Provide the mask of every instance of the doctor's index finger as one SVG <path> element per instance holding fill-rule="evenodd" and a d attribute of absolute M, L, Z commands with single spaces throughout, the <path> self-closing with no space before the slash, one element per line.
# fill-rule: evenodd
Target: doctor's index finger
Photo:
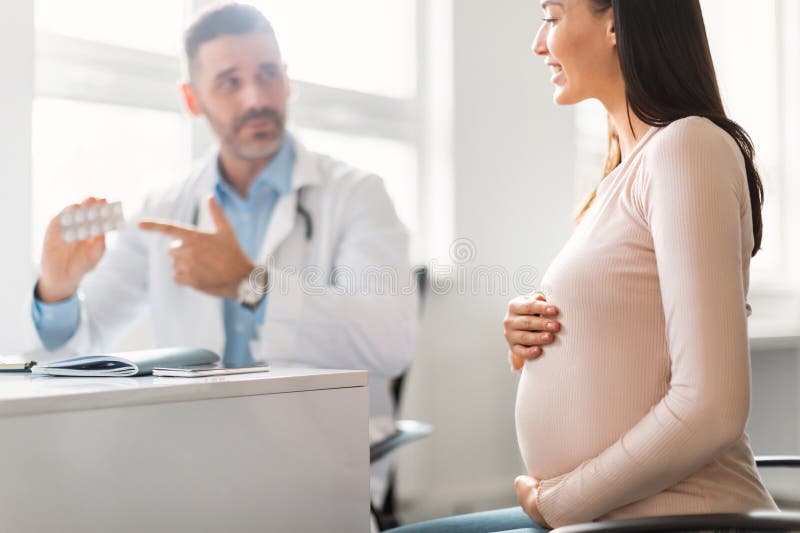
<path fill-rule="evenodd" d="M 139 222 L 138 227 L 145 231 L 152 231 L 157 232 L 180 239 L 185 239 L 193 237 L 199 233 L 196 229 L 190 226 L 172 222 L 160 220 L 145 219 Z"/>

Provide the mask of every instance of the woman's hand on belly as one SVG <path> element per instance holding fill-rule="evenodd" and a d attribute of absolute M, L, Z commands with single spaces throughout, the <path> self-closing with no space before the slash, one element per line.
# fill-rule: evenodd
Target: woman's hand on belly
<path fill-rule="evenodd" d="M 532 295 L 518 297 L 510 301 L 504 323 L 504 334 L 510 349 L 509 356 L 513 370 L 518 371 L 523 367 L 525 361 L 535 359 L 543 354 L 543 346 L 553 342 L 556 334 L 560 329 L 560 323 L 553 318 L 558 315 L 558 308 L 547 301 L 546 297 L 542 292 L 537 292 Z"/>
<path fill-rule="evenodd" d="M 537 524 L 546 528 L 550 527 L 546 522 L 538 509 L 537 501 L 539 480 L 532 477 L 523 475 L 516 478 L 514 483 L 518 499 L 522 508 L 531 519 Z"/>

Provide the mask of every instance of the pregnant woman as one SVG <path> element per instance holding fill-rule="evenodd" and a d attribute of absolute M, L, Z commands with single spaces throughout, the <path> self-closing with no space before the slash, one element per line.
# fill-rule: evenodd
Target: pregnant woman
<path fill-rule="evenodd" d="M 513 364 L 522 367 L 516 406 L 518 443 L 529 474 L 515 481 L 521 507 L 409 526 L 408 531 L 494 531 L 517 528 L 533 531 L 594 520 L 677 514 L 739 512 L 777 509 L 756 470 L 745 427 L 750 405 L 750 363 L 746 322 L 749 261 L 760 248 L 762 189 L 749 136 L 723 112 L 698 0 L 547 0 L 542 3 L 545 15 L 533 46 L 551 70 L 557 104 L 570 105 L 592 97 L 601 101 L 609 115 L 610 142 L 604 179 L 580 211 L 578 227 L 544 275 L 540 296 L 512 301 L 505 325 Z M 555 338 L 548 332 L 547 323 L 554 322 Z"/>

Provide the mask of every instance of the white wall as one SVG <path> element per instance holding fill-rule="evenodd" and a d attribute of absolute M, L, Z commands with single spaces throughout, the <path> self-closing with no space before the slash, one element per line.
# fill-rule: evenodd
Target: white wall
<path fill-rule="evenodd" d="M 19 336 L 23 320 L 29 317 L 22 308 L 27 292 L 31 290 L 32 272 L 30 261 L 31 253 L 30 181 L 31 177 L 31 117 L 33 85 L 33 2 L 4 2 L 0 19 L 0 60 L 3 69 L 2 96 L 0 100 L 0 115 L 2 122 L 0 129 L 0 171 L 3 193 L 0 197 L 0 241 L 4 250 L 0 271 L 2 275 L 0 315 L 0 354 L 14 353 L 24 347 L 24 342 Z"/>
<path fill-rule="evenodd" d="M 531 55 L 530 45 L 538 25 L 539 3 L 520 0 L 489 2 L 482 0 L 457 0 L 453 2 L 453 116 L 454 238 L 470 240 L 476 253 L 475 260 L 463 266 L 469 270 L 480 265 L 503 265 L 510 273 L 527 264 L 539 270 L 537 283 L 570 231 L 573 205 L 574 160 L 573 117 L 571 109 L 557 108 L 552 102 L 552 91 L 542 59 Z M 429 298 L 420 347 L 405 392 L 404 416 L 432 422 L 437 430 L 433 436 L 402 451 L 400 459 L 399 492 L 407 510 L 404 517 L 411 520 L 514 504 L 513 478 L 523 472 L 515 437 L 513 410 L 517 379 L 509 370 L 501 323 L 512 292 L 490 295 L 484 287 L 478 295 L 433 295 Z"/>

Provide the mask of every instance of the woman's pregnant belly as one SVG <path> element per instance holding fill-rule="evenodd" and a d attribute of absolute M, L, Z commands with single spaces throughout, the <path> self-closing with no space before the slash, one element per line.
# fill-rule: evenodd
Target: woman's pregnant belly
<path fill-rule="evenodd" d="M 669 357 L 666 344 L 660 298 L 609 298 L 605 295 L 577 295 L 569 291 L 551 291 L 547 299 L 559 306 L 561 328 L 554 343 L 545 347 L 543 356 L 525 363 L 518 388 L 516 406 L 516 424 L 519 447 L 529 474 L 540 479 L 547 479 L 571 471 L 587 459 L 597 456 L 637 423 L 667 392 L 670 376 Z"/>

